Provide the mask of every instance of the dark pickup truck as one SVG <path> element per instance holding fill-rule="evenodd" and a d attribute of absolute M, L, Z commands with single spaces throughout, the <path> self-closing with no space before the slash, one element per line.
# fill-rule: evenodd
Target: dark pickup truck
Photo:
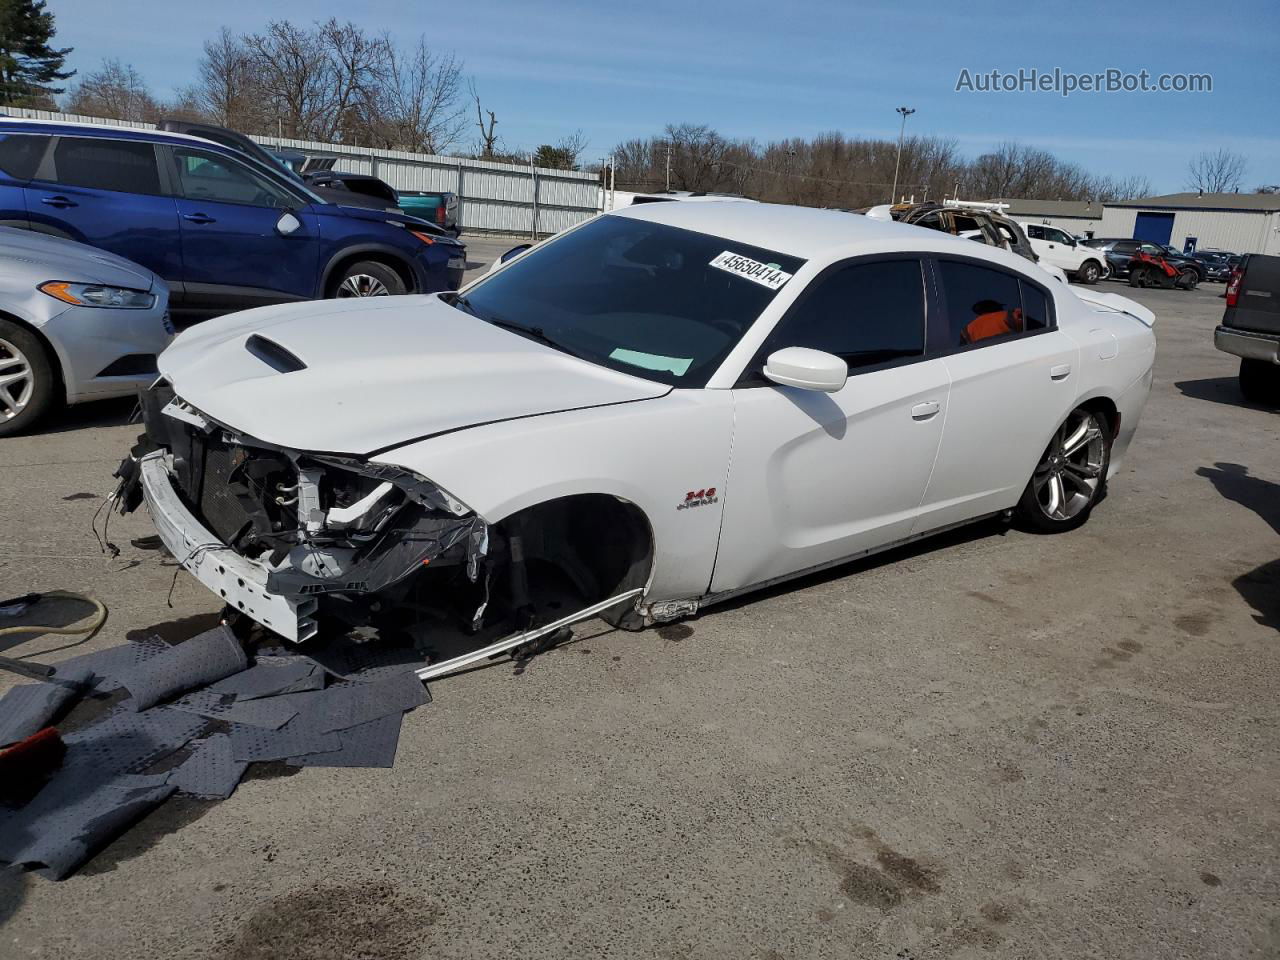
<path fill-rule="evenodd" d="M 1280 405 L 1280 256 L 1252 254 L 1245 258 L 1238 272 L 1232 277 L 1226 292 L 1226 307 L 1221 324 L 1215 329 L 1214 342 L 1217 349 L 1241 357 L 1239 380 L 1242 393 L 1251 401 L 1271 405 Z"/>

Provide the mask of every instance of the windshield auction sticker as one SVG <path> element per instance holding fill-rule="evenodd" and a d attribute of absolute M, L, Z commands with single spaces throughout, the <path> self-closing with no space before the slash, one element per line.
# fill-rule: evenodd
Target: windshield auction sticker
<path fill-rule="evenodd" d="M 782 271 L 777 264 L 766 264 L 725 250 L 710 262 L 710 266 L 738 275 L 774 290 L 780 289 L 793 275 Z"/>

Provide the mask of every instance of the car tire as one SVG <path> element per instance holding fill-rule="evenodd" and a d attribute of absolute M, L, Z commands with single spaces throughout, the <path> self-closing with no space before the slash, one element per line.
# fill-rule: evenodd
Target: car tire
<path fill-rule="evenodd" d="M 1074 530 L 1085 523 L 1095 505 L 1105 496 L 1106 478 L 1110 460 L 1112 433 L 1106 417 L 1091 408 L 1079 407 L 1072 412 L 1055 433 L 1037 465 L 1020 499 L 1015 512 L 1022 525 L 1032 532 L 1050 534 Z"/>
<path fill-rule="evenodd" d="M 1094 260 L 1086 260 L 1078 269 L 1076 275 L 1077 281 L 1082 284 L 1089 285 L 1095 284 L 1100 280 L 1102 272 L 1101 264 Z"/>
<path fill-rule="evenodd" d="M 0 436 L 14 435 L 28 429 L 56 405 L 58 379 L 54 365 L 43 343 L 30 330 L 0 317 Z"/>
<path fill-rule="evenodd" d="M 334 284 L 330 296 L 334 298 L 385 296 L 403 295 L 407 292 L 406 285 L 398 273 L 388 265 L 374 261 L 360 261 L 347 266 L 342 272 Z"/>
<path fill-rule="evenodd" d="M 1131 287 L 1140 288 L 1146 288 L 1148 281 L 1147 276 L 1148 272 L 1147 268 L 1143 267 L 1134 267 L 1129 272 L 1128 282 Z"/>
<path fill-rule="evenodd" d="M 1241 360 L 1239 375 L 1239 387 L 1246 400 L 1263 405 L 1272 406 L 1280 406 L 1280 367 L 1267 361 L 1245 358 Z"/>
<path fill-rule="evenodd" d="M 1185 269 L 1180 272 L 1176 282 L 1176 286 L 1181 289 L 1192 290 L 1196 288 L 1200 281 L 1198 273 L 1193 269 Z"/>

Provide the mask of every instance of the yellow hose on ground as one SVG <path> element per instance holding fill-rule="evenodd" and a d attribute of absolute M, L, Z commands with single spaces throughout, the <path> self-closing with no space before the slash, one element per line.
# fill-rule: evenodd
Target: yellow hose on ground
<path fill-rule="evenodd" d="M 107 612 L 106 606 L 97 599 L 79 593 L 55 590 L 40 592 L 39 599 L 34 602 L 33 607 L 46 599 L 56 598 L 76 600 L 91 604 L 94 608 L 92 620 L 87 624 L 80 624 L 61 627 L 36 624 L 24 624 L 0 628 L 0 636 L 22 633 L 39 633 L 65 635 L 86 633 L 85 640 L 93 636 L 106 620 Z"/>

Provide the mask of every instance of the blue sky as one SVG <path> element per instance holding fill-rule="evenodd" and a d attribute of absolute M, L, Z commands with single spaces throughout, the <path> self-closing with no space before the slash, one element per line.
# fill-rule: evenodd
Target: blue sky
<path fill-rule="evenodd" d="M 954 137 L 969 156 L 1007 139 L 1042 146 L 1097 173 L 1146 174 L 1157 193 L 1182 190 L 1187 160 L 1199 151 L 1226 146 L 1247 156 L 1246 186 L 1280 182 L 1280 126 L 1272 97 L 1280 90 L 1280 61 L 1274 50 L 1280 31 L 1280 2 L 1122 4 L 1059 0 L 1053 3 L 931 2 L 667 2 L 624 4 L 538 0 L 475 0 L 453 5 L 394 0 L 313 0 L 303 5 L 274 5 L 244 0 L 178 4 L 170 0 L 48 0 L 57 18 L 59 44 L 75 46 L 68 65 L 87 73 L 112 56 L 134 65 L 162 97 L 193 80 L 203 40 L 225 26 L 237 32 L 259 30 L 272 15 L 300 20 L 338 17 L 412 41 L 419 34 L 465 61 L 509 148 L 527 148 L 581 129 L 589 141 L 588 157 L 604 156 L 618 140 L 658 133 L 667 122 L 709 123 L 728 136 L 767 140 L 837 129 L 849 135 L 897 137 L 896 105 L 913 106 L 908 132 Z M 1023 68 L 1089 73 L 1107 70 L 1212 74 L 1212 93 L 956 93 L 957 79 L 965 68 L 974 73 Z"/>

